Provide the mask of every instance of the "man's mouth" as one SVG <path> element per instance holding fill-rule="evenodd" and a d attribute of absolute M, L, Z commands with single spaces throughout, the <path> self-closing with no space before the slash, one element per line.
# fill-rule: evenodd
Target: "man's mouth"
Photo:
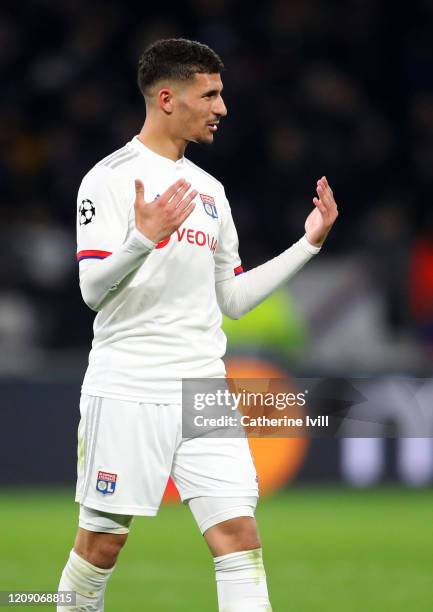
<path fill-rule="evenodd" d="M 214 122 L 210 122 L 207 124 L 209 129 L 213 132 L 216 132 L 218 128 L 218 123 L 220 123 L 216 121 Z"/>

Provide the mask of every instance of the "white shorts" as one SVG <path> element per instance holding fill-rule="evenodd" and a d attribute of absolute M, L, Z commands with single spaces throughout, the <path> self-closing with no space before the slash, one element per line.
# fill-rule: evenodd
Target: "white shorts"
<path fill-rule="evenodd" d="M 147 404 L 82 395 L 80 405 L 81 418 L 78 430 L 78 470 L 76 501 L 90 508 L 116 514 L 153 516 L 157 513 L 170 474 L 179 490 L 182 501 L 198 497 L 258 497 L 258 489 L 256 472 L 247 439 L 241 438 L 236 439 L 220 438 L 197 438 L 182 440 L 182 405 Z"/>

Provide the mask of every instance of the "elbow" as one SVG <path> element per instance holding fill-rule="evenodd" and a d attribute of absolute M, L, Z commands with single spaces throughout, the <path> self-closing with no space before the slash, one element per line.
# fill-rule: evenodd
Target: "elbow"
<path fill-rule="evenodd" d="M 238 320 L 243 316 L 236 312 L 224 312 L 223 314 L 232 320 Z"/>
<path fill-rule="evenodd" d="M 240 285 L 238 278 L 236 279 L 230 279 L 230 281 L 217 286 L 217 300 L 221 311 L 224 315 L 233 320 L 238 320 L 247 313 L 249 309 L 245 307 L 246 300 L 244 298 L 244 292 L 242 291 L 243 285 Z"/>
<path fill-rule="evenodd" d="M 227 317 L 232 320 L 237 320 L 244 316 L 248 310 L 242 307 L 238 300 L 234 299 L 229 300 L 224 300 L 226 301 L 219 300 L 219 306 L 222 313 Z"/>
<path fill-rule="evenodd" d="M 100 302 L 94 294 L 86 288 L 82 286 L 81 287 L 81 292 L 82 298 L 87 307 L 91 309 L 91 310 L 95 312 L 99 312 L 101 306 Z"/>
<path fill-rule="evenodd" d="M 222 311 L 225 316 L 232 320 L 238 320 L 246 314 L 246 311 L 245 311 L 240 308 L 233 305 L 229 306 L 225 306 L 225 307 Z"/>
<path fill-rule="evenodd" d="M 99 304 L 97 303 L 93 300 L 83 296 L 83 300 L 87 307 L 93 311 L 97 313 L 100 309 Z"/>
<path fill-rule="evenodd" d="M 80 287 L 83 300 L 88 307 L 95 312 L 99 312 L 117 289 L 118 287 L 118 283 L 114 284 L 110 289 L 101 291 L 101 287 L 96 286 L 94 282 L 88 282 L 92 279 L 86 279 L 86 282 L 81 282 Z"/>

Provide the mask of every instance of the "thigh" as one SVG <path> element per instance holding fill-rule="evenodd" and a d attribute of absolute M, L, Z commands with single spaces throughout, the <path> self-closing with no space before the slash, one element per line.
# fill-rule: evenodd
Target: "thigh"
<path fill-rule="evenodd" d="M 257 497 L 249 496 L 251 497 L 196 497 L 189 500 L 188 505 L 202 534 L 205 534 L 208 529 L 220 523 L 225 523 L 233 518 L 246 517 L 254 518 L 257 501 Z"/>
<path fill-rule="evenodd" d="M 157 513 L 170 471 L 176 446 L 177 426 L 170 407 L 158 405 L 109 399 L 83 395 L 80 403 L 81 417 L 78 436 L 78 474 L 76 500 L 85 506 L 110 513 L 153 516 Z"/>
<path fill-rule="evenodd" d="M 258 488 L 256 471 L 247 439 L 243 438 L 198 438 L 183 440 L 179 445 L 175 453 L 172 471 L 173 478 L 183 501 L 196 497 L 229 497 L 258 496 Z"/>
<path fill-rule="evenodd" d="M 130 515 L 124 515 L 116 513 L 108 513 L 98 510 L 92 509 L 82 505 L 80 505 L 79 518 L 79 527 L 84 530 L 99 533 L 105 533 L 117 535 L 123 535 L 128 534 L 134 517 Z"/>

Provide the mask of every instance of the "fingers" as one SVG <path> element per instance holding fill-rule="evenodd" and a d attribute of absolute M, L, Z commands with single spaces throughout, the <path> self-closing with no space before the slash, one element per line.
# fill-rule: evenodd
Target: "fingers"
<path fill-rule="evenodd" d="M 178 180 L 173 184 L 163 193 L 159 199 L 160 203 L 163 204 L 169 202 L 171 199 L 179 190 L 180 189 L 184 187 L 186 183 L 185 178 L 184 180 L 183 178 Z"/>
<path fill-rule="evenodd" d="M 316 205 L 322 213 L 326 214 L 328 211 L 329 206 L 325 191 L 323 186 L 319 184 L 316 188 L 316 191 L 318 195 L 318 202 Z"/>
<path fill-rule="evenodd" d="M 188 218 L 195 208 L 195 203 L 191 201 L 194 198 L 191 198 L 187 206 L 183 208 L 183 209 L 179 216 L 179 225 L 182 225 L 187 218 Z"/>
<path fill-rule="evenodd" d="M 187 182 L 183 179 L 182 179 L 176 182 L 180 184 L 175 192 L 172 188 L 176 187 L 176 183 L 168 189 L 164 194 L 165 196 L 168 192 L 172 193 L 170 200 L 166 204 L 173 207 L 178 213 L 179 225 L 188 217 L 195 208 L 195 204 L 192 203 L 194 199 L 197 195 L 198 191 L 194 189 L 187 193 L 191 186 L 191 183 Z"/>
<path fill-rule="evenodd" d="M 319 199 L 321 206 L 316 203 L 314 198 L 313 202 L 323 214 L 329 214 L 333 216 L 337 210 L 336 202 L 335 201 L 332 190 L 325 176 L 317 181 L 316 189 Z"/>
<path fill-rule="evenodd" d="M 186 220 L 193 211 L 195 207 L 195 203 L 193 201 L 196 196 L 197 196 L 198 192 L 197 190 L 192 190 L 188 195 L 181 200 L 177 207 L 178 214 L 177 221 L 179 226 Z"/>
<path fill-rule="evenodd" d="M 196 196 L 197 196 L 198 192 L 197 190 L 192 190 L 187 196 L 183 198 L 179 205 L 179 208 L 183 209 L 189 206 Z"/>
<path fill-rule="evenodd" d="M 317 185 L 322 187 L 326 190 L 332 195 L 333 193 L 331 188 L 327 180 L 326 176 L 323 176 L 322 178 L 317 181 Z"/>
<path fill-rule="evenodd" d="M 185 182 L 172 197 L 169 203 L 175 207 L 176 208 L 178 207 L 188 191 L 191 186 L 191 184 L 187 182 Z"/>
<path fill-rule="evenodd" d="M 313 199 L 313 203 L 323 215 L 327 215 L 327 209 L 323 202 L 319 198 L 315 197 Z"/>
<path fill-rule="evenodd" d="M 176 229 L 188 218 L 195 208 L 194 199 L 198 194 L 198 190 L 192 189 L 190 192 L 191 184 L 182 178 L 173 183 L 163 194 L 143 207 L 144 201 L 144 186 L 141 180 L 135 179 L 135 186 L 136 194 L 135 209 L 145 214 L 152 217 L 154 224 L 156 223 L 157 229 L 159 233 L 170 235 Z"/>
<path fill-rule="evenodd" d="M 158 205 L 164 205 L 170 203 L 177 207 L 191 186 L 184 178 L 178 180 L 169 187 L 158 199 Z M 138 199 L 142 198 L 144 201 L 144 183 L 139 179 L 135 179 L 135 184 L 136 198 Z M 194 197 L 198 193 L 196 190 Z"/>
<path fill-rule="evenodd" d="M 323 202 L 325 205 L 329 205 L 330 201 L 329 200 L 330 193 L 330 189 L 325 177 L 322 177 L 322 179 L 319 179 L 317 182 L 316 190 L 319 197 Z"/>
<path fill-rule="evenodd" d="M 136 197 L 137 199 L 142 198 L 144 201 L 144 185 L 142 181 L 138 179 L 135 179 L 135 187 Z"/>

